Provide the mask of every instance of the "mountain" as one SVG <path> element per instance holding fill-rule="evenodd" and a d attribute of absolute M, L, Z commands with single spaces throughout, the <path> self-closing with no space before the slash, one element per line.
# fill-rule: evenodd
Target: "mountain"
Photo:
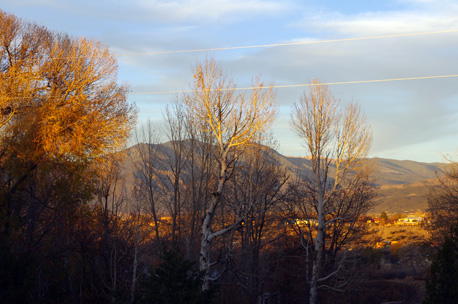
<path fill-rule="evenodd" d="M 417 182 L 398 185 L 384 185 L 379 187 L 377 191 L 377 195 L 374 199 L 375 205 L 370 212 L 373 214 L 379 214 L 384 211 L 390 214 L 398 213 L 405 214 L 414 214 L 417 212 L 424 212 L 427 208 L 427 197 L 432 187 L 436 187 L 440 184 L 437 178 L 435 179 L 422 180 Z"/>
<path fill-rule="evenodd" d="M 375 176 L 376 182 L 379 186 L 386 185 L 398 185 L 414 183 L 425 180 L 436 179 L 445 165 L 441 163 L 424 163 L 407 160 L 398 160 L 375 158 L 376 164 Z"/>
<path fill-rule="evenodd" d="M 379 214 L 383 211 L 390 213 L 399 213 L 410 214 L 419 211 L 425 211 L 427 208 L 427 198 L 430 188 L 438 185 L 438 179 L 445 164 L 441 163 L 425 163 L 408 160 L 398 160 L 378 158 L 374 158 L 374 167 L 373 182 L 377 187 L 377 195 L 374 200 L 375 204 L 374 208 L 369 212 L 373 214 Z M 302 177 L 311 177 L 311 162 L 309 158 L 305 157 L 301 157 L 285 156 L 269 148 L 271 153 L 266 154 L 279 166 L 287 168 L 290 172 L 292 179 Z M 129 156 L 123 164 L 125 175 L 130 176 L 127 183 L 133 183 L 132 177 L 135 171 L 134 162 L 139 159 L 138 147 L 144 152 L 148 146 L 145 144 L 140 144 L 126 149 Z M 173 157 L 172 144 L 168 142 L 158 145 L 154 145 L 155 158 L 170 161 Z M 164 167 L 160 169 L 164 172 L 168 169 Z"/>
<path fill-rule="evenodd" d="M 378 158 L 374 158 L 375 165 L 373 177 L 374 183 L 377 187 L 377 195 L 374 199 L 375 206 L 368 212 L 372 214 L 379 214 L 384 211 L 390 214 L 398 213 L 409 214 L 413 214 L 417 212 L 424 212 L 427 208 L 427 197 L 431 187 L 437 187 L 439 184 L 438 179 L 445 165 L 441 163 L 425 163 L 408 160 L 398 160 Z M 281 163 L 285 165 L 298 175 L 305 176 L 310 176 L 311 172 L 311 164 L 308 158 L 281 156 L 285 159 Z"/>
<path fill-rule="evenodd" d="M 390 213 L 413 214 L 417 212 L 424 212 L 427 208 L 427 197 L 431 188 L 439 185 L 438 176 L 439 178 L 446 164 L 440 163 L 424 163 L 407 160 L 397 160 L 376 158 L 377 165 L 374 174 L 375 182 L 378 186 L 377 196 L 374 200 L 375 206 L 370 212 L 375 214 L 379 214 L 384 211 Z"/>

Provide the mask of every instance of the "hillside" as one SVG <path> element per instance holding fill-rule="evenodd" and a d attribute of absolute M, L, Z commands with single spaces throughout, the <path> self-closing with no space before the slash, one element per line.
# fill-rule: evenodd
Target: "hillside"
<path fill-rule="evenodd" d="M 388 185 L 398 185 L 415 183 L 420 181 L 427 180 L 436 179 L 438 174 L 445 165 L 441 163 L 424 163 L 407 160 L 398 160 L 375 158 L 376 162 L 375 181 L 379 186 Z"/>
<path fill-rule="evenodd" d="M 431 187 L 437 186 L 438 182 L 437 178 L 441 175 L 441 170 L 445 165 L 441 163 L 424 163 L 408 160 L 398 160 L 378 158 L 374 158 L 375 164 L 375 168 L 373 178 L 378 189 L 376 198 L 374 199 L 375 205 L 370 213 L 378 214 L 382 212 L 411 214 L 420 211 L 425 211 L 427 208 L 427 196 Z M 301 176 L 310 176 L 310 172 L 311 164 L 309 159 L 305 158 L 285 156 L 281 156 L 283 159 L 282 164 L 287 166 L 292 172 Z"/>
<path fill-rule="evenodd" d="M 424 163 L 407 160 L 398 160 L 378 158 L 374 158 L 375 166 L 373 181 L 378 189 L 377 196 L 374 200 L 376 206 L 369 212 L 377 214 L 383 211 L 390 213 L 412 213 L 426 210 L 427 206 L 427 197 L 430 187 L 438 185 L 437 178 L 444 166 L 442 163 Z M 311 177 L 311 161 L 306 157 L 298 157 L 286 156 L 279 154 L 276 150 L 272 150 L 268 154 L 277 165 L 287 168 L 290 172 L 292 179 L 298 178 Z M 133 182 L 132 177 L 135 171 L 135 166 L 133 165 L 139 158 L 138 150 L 133 146 L 126 150 L 129 156 L 123 164 L 125 175 L 128 176 L 128 185 Z M 154 158 L 161 159 L 170 164 L 173 157 L 171 143 L 169 142 L 159 145 L 154 145 L 155 154 Z M 142 150 L 147 148 L 146 144 L 139 144 Z M 166 175 L 167 166 L 160 168 Z"/>
<path fill-rule="evenodd" d="M 436 179 L 423 180 L 409 184 L 395 185 L 386 185 L 380 186 L 377 192 L 377 197 L 373 200 L 376 204 L 370 213 L 379 214 L 383 211 L 393 214 L 394 213 L 413 214 L 419 211 L 425 211 L 427 208 L 427 197 L 431 187 L 435 187 L 439 185 L 437 177 Z"/>

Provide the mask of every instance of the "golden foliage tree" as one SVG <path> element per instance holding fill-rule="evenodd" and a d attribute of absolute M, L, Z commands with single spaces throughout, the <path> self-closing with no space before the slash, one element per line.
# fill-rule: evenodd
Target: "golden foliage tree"
<path fill-rule="evenodd" d="M 117 59 L 100 43 L 83 38 L 76 38 L 52 32 L 43 27 L 24 21 L 0 10 L 0 223 L 3 236 L 19 243 L 20 237 L 16 234 L 26 231 L 31 235 L 51 229 L 57 217 L 70 221 L 64 214 L 72 214 L 76 207 L 91 197 L 91 181 L 98 166 L 106 160 L 105 156 L 124 147 L 136 118 L 135 108 L 127 102 L 128 87 L 117 83 Z"/>
<path fill-rule="evenodd" d="M 44 28 L 30 23 L 24 22 L 20 19 L 12 15 L 0 11 L 0 99 L 0 128 L 6 124 L 14 115 L 21 111 L 30 99 L 35 90 L 43 86 L 39 82 L 39 72 L 37 66 L 42 61 L 43 51 L 44 48 L 51 38 L 51 34 Z"/>
<path fill-rule="evenodd" d="M 22 21 L 14 16 L 0 11 L 0 16 L 2 27 L 0 31 L 0 54 L 1 58 L 0 77 L 0 106 L 1 110 L 0 137 L 2 146 L 13 146 L 23 139 L 27 141 L 26 146 L 33 147 L 33 151 L 29 150 L 25 153 L 41 152 L 51 158 L 62 157 L 69 160 L 90 160 L 122 147 L 126 140 L 135 120 L 135 110 L 126 100 L 127 86 L 117 84 L 117 60 L 102 44 L 83 38 L 72 38 L 67 35 L 53 33 L 42 27 Z M 24 153 L 23 146 L 17 150 Z"/>

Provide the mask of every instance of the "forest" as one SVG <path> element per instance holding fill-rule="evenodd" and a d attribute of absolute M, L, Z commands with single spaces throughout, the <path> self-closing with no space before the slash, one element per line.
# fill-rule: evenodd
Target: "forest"
<path fill-rule="evenodd" d="M 402 246 L 378 246 L 379 240 L 366 215 L 373 206 L 377 191 L 373 181 L 375 161 L 367 157 L 372 141 L 371 128 L 360 105 L 354 102 L 346 104 L 334 97 L 327 86 L 315 79 L 291 109 L 290 125 L 301 140 L 297 149 L 303 149 L 311 169 L 309 174 L 294 174 L 278 162 L 277 144 L 268 129 L 279 112 L 275 89 L 256 77 L 249 91 L 239 89 L 214 58 L 208 57 L 194 67 L 190 90 L 183 93 L 166 107 L 162 124 L 147 123 L 137 124 L 137 109 L 127 101 L 129 86 L 117 83 L 118 61 L 108 48 L 95 41 L 59 33 L 0 11 L 0 303 L 7 303 L 379 303 L 393 301 L 404 303 L 456 303 L 458 296 L 458 232 L 456 225 L 458 210 L 457 166 L 451 164 L 438 186 L 429 195 L 427 223 L 423 224 L 430 236 L 410 241 Z"/>

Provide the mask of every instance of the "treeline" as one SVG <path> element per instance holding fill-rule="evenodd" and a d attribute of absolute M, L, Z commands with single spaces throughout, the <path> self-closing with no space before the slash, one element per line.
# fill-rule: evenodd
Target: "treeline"
<path fill-rule="evenodd" d="M 292 108 L 291 126 L 301 139 L 312 168 L 309 176 L 290 176 L 278 161 L 269 129 L 278 112 L 275 91 L 259 79 L 254 79 L 253 90 L 243 94 L 212 58 L 195 67 L 190 91 L 180 96 L 165 110 L 164 123 L 160 127 L 149 123 L 138 128 L 134 134 L 137 144 L 125 150 L 129 135 L 135 126 L 136 110 L 127 101 L 127 87 L 116 83 L 116 58 L 100 43 L 53 32 L 0 11 L 0 145 L 0 303 L 346 303 L 354 298 L 360 304 L 393 299 L 373 292 L 388 287 L 383 281 L 371 286 L 371 272 L 380 262 L 367 247 L 371 241 L 362 217 L 371 207 L 375 192 L 371 180 L 373 164 L 366 158 L 372 139 L 370 128 L 358 104 L 341 105 L 326 86 L 316 80 Z M 390 285 L 401 297 L 403 285 Z"/>

